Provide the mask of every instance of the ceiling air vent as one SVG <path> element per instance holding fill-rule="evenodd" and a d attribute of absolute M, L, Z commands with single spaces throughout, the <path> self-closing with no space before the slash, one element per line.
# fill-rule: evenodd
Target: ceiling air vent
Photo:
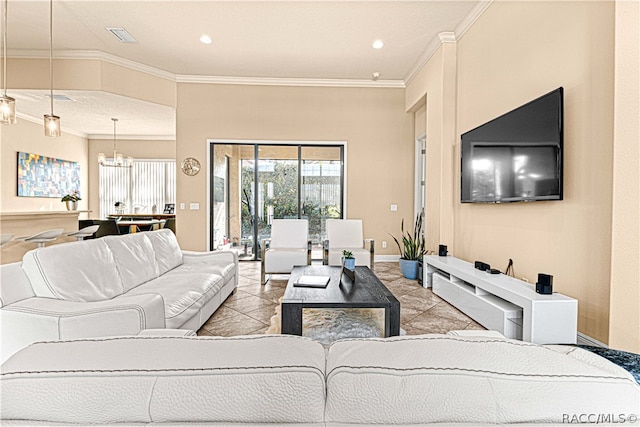
<path fill-rule="evenodd" d="M 55 94 L 54 93 L 53 98 L 55 101 L 74 101 L 74 100 L 66 95 L 62 94 Z M 51 99 L 51 95 L 48 94 L 44 96 Z"/>
<path fill-rule="evenodd" d="M 120 42 L 125 43 L 137 43 L 137 41 L 131 34 L 127 32 L 127 30 L 123 28 L 119 28 L 107 27 L 106 30 L 113 34 Z"/>

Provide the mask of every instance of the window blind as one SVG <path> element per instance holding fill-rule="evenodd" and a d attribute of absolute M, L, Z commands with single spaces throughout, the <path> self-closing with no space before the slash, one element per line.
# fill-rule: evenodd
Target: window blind
<path fill-rule="evenodd" d="M 157 212 L 162 213 L 165 203 L 175 203 L 176 197 L 176 160 L 136 160 L 131 168 L 117 167 L 100 167 L 99 178 L 100 208 L 100 217 L 105 218 L 110 214 L 115 213 L 115 202 L 125 203 L 125 213 L 132 213 L 137 206 L 141 213 L 151 213 L 153 204 L 157 205 Z M 108 165 L 114 162 L 107 161 Z"/>

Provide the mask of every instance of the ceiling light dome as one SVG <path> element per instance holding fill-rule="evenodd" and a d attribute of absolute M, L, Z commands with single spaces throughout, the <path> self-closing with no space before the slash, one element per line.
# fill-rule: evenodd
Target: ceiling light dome
<path fill-rule="evenodd" d="M 375 49 L 379 49 L 383 47 L 384 46 L 384 42 L 380 40 L 375 40 L 372 45 L 373 48 Z"/>
<path fill-rule="evenodd" d="M 212 42 L 212 40 L 210 36 L 206 34 L 202 34 L 200 38 L 200 42 L 204 44 L 211 44 Z"/>

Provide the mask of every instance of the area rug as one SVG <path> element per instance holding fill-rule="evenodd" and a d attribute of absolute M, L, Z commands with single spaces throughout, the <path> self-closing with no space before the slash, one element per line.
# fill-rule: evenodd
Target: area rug
<path fill-rule="evenodd" d="M 579 345 L 577 346 L 592 352 L 616 364 L 631 373 L 631 374 L 640 385 L 640 355 L 628 352 L 599 347 Z"/>
<path fill-rule="evenodd" d="M 359 338 L 384 337 L 385 317 L 385 310 L 372 308 L 323 309 L 308 308 L 303 310 L 303 320 L 302 335 L 317 341 L 326 346 L 339 339 L 348 338 Z M 281 305 L 277 304 L 274 315 L 270 318 L 270 327 L 264 334 L 281 334 L 281 327 Z"/>

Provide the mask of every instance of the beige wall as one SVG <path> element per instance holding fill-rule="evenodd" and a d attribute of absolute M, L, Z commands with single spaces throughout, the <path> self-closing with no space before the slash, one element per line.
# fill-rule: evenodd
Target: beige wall
<path fill-rule="evenodd" d="M 616 1 L 616 17 L 615 100 L 613 178 L 613 221 L 609 339 L 610 346 L 640 354 L 640 166 L 640 83 L 638 77 L 640 66 L 640 8 L 639 2 Z"/>
<path fill-rule="evenodd" d="M 135 159 L 176 159 L 176 142 L 173 140 L 124 140 L 117 139 L 117 150 L 126 157 L 131 156 Z M 93 212 L 92 217 L 97 219 L 100 217 L 99 206 L 99 166 L 97 162 L 98 153 L 102 152 L 110 159 L 113 155 L 113 140 L 90 139 L 88 142 L 88 157 L 89 173 L 88 177 L 89 199 L 89 207 Z"/>
<path fill-rule="evenodd" d="M 176 82 L 165 78 L 155 76 L 103 61 L 92 59 L 60 59 L 54 61 L 54 87 L 58 90 L 90 90 L 103 91 L 172 107 L 176 106 Z M 47 59 L 22 59 L 10 58 L 8 62 L 7 79 L 7 87 L 17 89 L 49 89 L 49 65 Z"/>
<path fill-rule="evenodd" d="M 427 99 L 427 137 L 428 145 L 427 212 L 429 232 L 452 239 L 449 249 L 456 256 L 471 261 L 480 259 L 503 270 L 509 258 L 514 259 L 516 275 L 534 282 L 539 271 L 554 275 L 554 290 L 579 299 L 579 331 L 607 343 L 609 324 L 609 286 L 611 243 L 611 202 L 613 139 L 613 54 L 614 10 L 612 2 L 494 2 L 456 44 L 456 86 L 452 89 L 447 83 L 453 70 L 446 65 L 447 43 L 441 47 L 442 56 L 435 54 L 407 89 L 407 110 L 423 94 Z M 459 135 L 560 86 L 565 87 L 565 201 L 545 202 L 497 205 L 459 204 Z M 429 99 L 453 96 L 457 104 L 455 109 L 443 108 L 441 121 Z M 451 237 L 445 220 L 447 199 L 442 194 L 451 194 Z M 439 129 L 442 133 L 439 157 L 433 143 Z M 446 129 L 453 123 L 457 131 L 448 135 Z M 455 147 L 455 155 L 447 157 L 450 146 Z M 440 195 L 439 206 L 432 192 Z M 440 214 L 440 224 L 432 219 Z M 440 167 L 431 163 L 440 160 Z M 435 113 L 436 121 L 429 120 Z"/>
<path fill-rule="evenodd" d="M 42 210 L 53 211 L 66 211 L 65 204 L 61 202 L 59 198 L 29 197 L 17 197 L 17 152 L 22 151 L 70 161 L 78 162 L 80 166 L 80 175 L 81 185 L 79 189 L 82 199 L 79 203 L 79 210 L 87 209 L 88 203 L 88 186 L 87 139 L 63 132 L 61 137 L 53 138 L 44 136 L 43 123 L 35 123 L 19 118 L 17 124 L 8 126 L 3 125 L 1 130 L 0 157 L 0 173 L 2 184 L 0 190 L 0 211 L 5 212 L 36 211 Z"/>
<path fill-rule="evenodd" d="M 413 116 L 404 112 L 404 93 L 403 89 L 258 86 L 195 84 L 179 84 L 177 116 L 177 161 L 193 156 L 206 165 L 206 139 L 331 141 L 347 141 L 347 217 L 364 219 L 366 237 L 376 238 L 376 253 L 381 254 L 398 254 L 387 233 L 399 234 L 400 222 L 403 217 L 408 221 L 413 215 Z M 187 249 L 206 250 L 207 230 L 206 200 L 207 170 L 193 177 L 178 173 L 178 203 L 199 202 L 200 211 L 177 210 L 177 218 L 180 244 Z M 391 203 L 398 204 L 398 212 L 390 212 Z M 390 243 L 386 249 L 381 248 L 382 239 Z"/>
<path fill-rule="evenodd" d="M 441 197 L 450 190 L 442 191 L 443 180 L 442 165 L 443 147 L 451 145 L 452 141 L 443 142 L 443 119 L 444 115 L 443 106 L 444 75 L 443 70 L 443 50 L 441 46 L 432 56 L 428 62 L 420 71 L 408 86 L 405 93 L 407 110 L 413 109 L 415 105 L 425 104 L 425 115 L 417 114 L 416 120 L 426 120 L 423 124 L 416 123 L 415 127 L 426 128 L 426 194 L 425 235 L 427 248 L 432 251 L 437 250 L 439 243 L 447 244 L 441 237 Z"/>

